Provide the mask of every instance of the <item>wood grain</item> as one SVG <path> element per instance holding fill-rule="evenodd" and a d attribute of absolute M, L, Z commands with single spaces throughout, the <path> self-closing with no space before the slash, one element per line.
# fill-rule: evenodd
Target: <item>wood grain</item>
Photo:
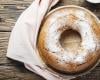
<path fill-rule="evenodd" d="M 0 31 L 11 31 L 12 29 L 12 25 L 13 27 L 15 23 L 19 16 L 23 11 L 24 10 L 28 7 L 33 0 L 0 0 Z"/>
<path fill-rule="evenodd" d="M 44 80 L 44 79 L 37 75 L 33 73 L 26 70 L 23 65 L 11 66 L 9 66 L 5 65 L 7 66 L 3 65 L 5 66 L 0 66 L 0 80 Z"/>
<path fill-rule="evenodd" d="M 30 5 L 33 0 L 0 0 L 0 80 L 44 80 L 43 78 L 31 72 L 24 68 L 23 64 L 19 62 L 11 60 L 11 59 L 6 58 L 7 47 L 10 34 L 13 27 L 20 14 Z M 51 9 L 55 8 L 59 6 L 66 5 L 78 5 L 86 8 L 93 12 L 99 19 L 100 17 L 100 4 L 96 5 L 92 4 L 89 3 L 84 0 L 61 0 L 61 2 L 60 2 L 54 7 Z M 100 63 L 95 69 L 91 71 L 92 72 L 88 74 L 77 78 L 73 80 L 100 80 Z"/>

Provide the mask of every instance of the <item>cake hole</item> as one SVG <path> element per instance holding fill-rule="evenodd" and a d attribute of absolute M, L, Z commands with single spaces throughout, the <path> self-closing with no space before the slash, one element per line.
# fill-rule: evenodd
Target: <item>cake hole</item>
<path fill-rule="evenodd" d="M 82 40 L 80 35 L 77 31 L 70 29 L 71 30 L 67 30 L 62 33 L 60 39 L 60 43 L 62 47 L 66 50 L 71 50 L 75 51 L 80 48 L 81 42 Z"/>

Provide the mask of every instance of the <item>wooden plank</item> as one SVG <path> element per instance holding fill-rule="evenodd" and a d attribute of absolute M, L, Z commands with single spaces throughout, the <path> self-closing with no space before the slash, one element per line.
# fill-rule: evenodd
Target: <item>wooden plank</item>
<path fill-rule="evenodd" d="M 7 66 L 3 65 L 5 66 L 0 66 L 0 80 L 44 80 L 44 79 L 37 75 L 25 69 L 23 65 L 17 66 Z M 19 67 L 20 67 L 20 68 L 19 69 Z"/>
<path fill-rule="evenodd" d="M 34 0 L 0 0 L 0 4 L 10 4 L 8 5 L 13 4 L 29 4 Z"/>
<path fill-rule="evenodd" d="M 0 59 L 3 58 L 5 58 L 5 55 L 7 51 L 8 40 L 10 33 L 8 32 L 0 32 Z M 0 60 L 0 64 L 1 63 L 4 61 Z"/>
<path fill-rule="evenodd" d="M 10 32 L 12 29 L 13 28 L 11 24 L 6 25 L 8 24 L 4 24 L 2 27 L 3 22 L 1 25 L 0 23 L 0 32 Z"/>
<path fill-rule="evenodd" d="M 12 29 L 12 25 L 13 27 L 15 23 L 19 16 L 23 11 L 24 10 L 28 7 L 33 0 L 0 0 L 0 31 L 11 31 Z"/>

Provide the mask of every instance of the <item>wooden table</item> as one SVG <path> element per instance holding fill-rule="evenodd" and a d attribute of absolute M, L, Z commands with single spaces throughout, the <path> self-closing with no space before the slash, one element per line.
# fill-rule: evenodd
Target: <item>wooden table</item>
<path fill-rule="evenodd" d="M 0 80 L 44 80 L 43 78 L 31 72 L 24 68 L 23 64 L 16 61 L 11 60 L 5 57 L 6 53 L 8 42 L 9 37 L 12 29 L 15 23 L 22 11 L 28 7 L 33 0 L 0 0 Z M 56 8 L 58 6 L 64 5 L 68 5 L 70 4 L 82 6 L 90 10 L 99 18 L 100 18 L 100 4 L 94 5 L 89 3 L 84 0 L 62 0 L 62 2 L 59 2 L 57 6 L 56 4 Z M 100 80 L 100 63 L 95 69 L 88 74 L 77 78 L 73 80 Z"/>

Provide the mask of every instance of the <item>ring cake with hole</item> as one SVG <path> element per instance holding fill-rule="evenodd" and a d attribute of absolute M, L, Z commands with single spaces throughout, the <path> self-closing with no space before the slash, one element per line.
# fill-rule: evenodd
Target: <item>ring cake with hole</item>
<path fill-rule="evenodd" d="M 38 48 L 40 55 L 45 63 L 45 64 L 49 66 L 54 70 L 65 73 L 70 74 L 74 74 L 84 72 L 91 69 L 95 65 L 96 65 L 100 58 L 100 24 L 98 19 L 94 14 L 87 10 L 81 7 L 71 5 L 69 6 L 65 6 L 55 9 L 49 13 L 46 17 L 40 30 L 39 37 L 38 35 L 38 40 L 37 45 L 38 43 Z"/>

